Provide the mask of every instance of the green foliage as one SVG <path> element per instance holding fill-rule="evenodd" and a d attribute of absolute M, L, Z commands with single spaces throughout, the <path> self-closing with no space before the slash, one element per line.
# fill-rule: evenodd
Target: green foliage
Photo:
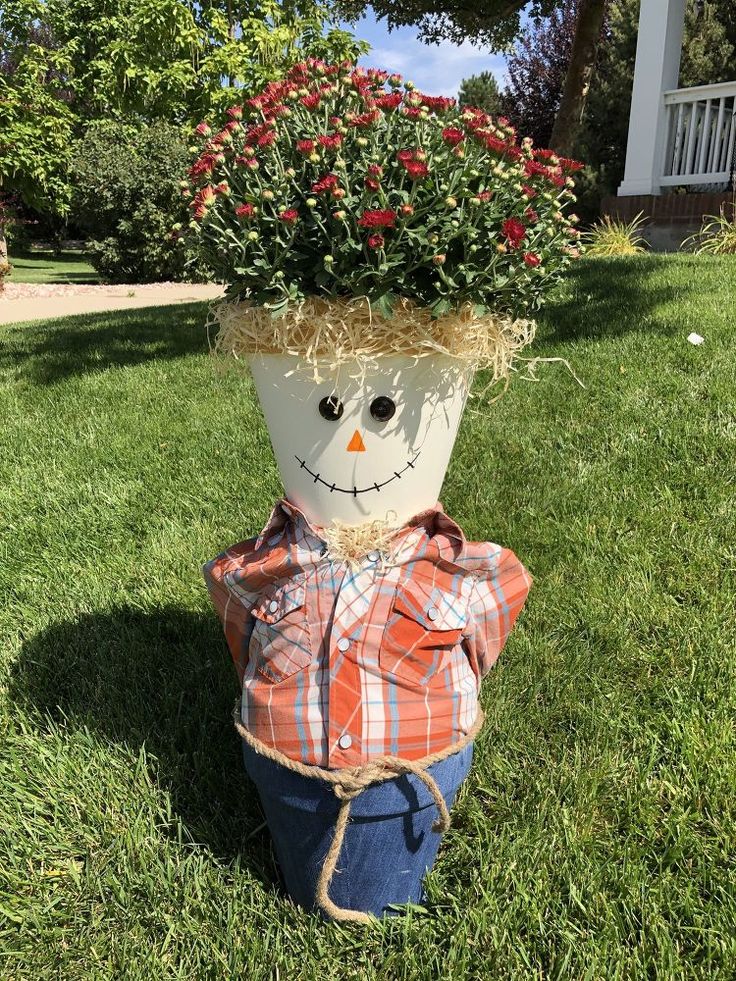
<path fill-rule="evenodd" d="M 729 255 L 736 254 L 736 195 L 730 206 L 730 216 L 726 211 L 726 207 L 721 208 L 719 215 L 705 215 L 700 231 L 683 242 L 683 249 L 692 248 L 696 254 Z"/>
<path fill-rule="evenodd" d="M 478 108 L 489 114 L 496 115 L 501 111 L 501 97 L 497 81 L 493 74 L 487 70 L 462 81 L 458 95 L 458 100 L 460 108 L 473 107 Z"/>
<path fill-rule="evenodd" d="M 327 5 L 319 0 L 255 0 L 238 4 L 225 0 L 202 5 L 185 0 L 5 0 L 0 9 L 0 187 L 18 191 L 26 204 L 43 211 L 67 215 L 71 192 L 68 170 L 71 143 L 91 120 L 126 120 L 132 123 L 161 119 L 185 125 L 212 111 L 222 110 L 245 92 L 253 92 L 307 54 L 339 60 L 356 56 L 367 48 L 331 21 Z"/>
<path fill-rule="evenodd" d="M 642 211 L 628 223 L 614 219 L 609 215 L 605 215 L 586 233 L 582 237 L 586 255 L 593 257 L 615 257 L 636 255 L 646 251 L 646 242 L 641 233 L 645 225 L 645 221 Z"/>
<path fill-rule="evenodd" d="M 232 293 L 282 310 L 289 301 L 312 295 L 366 297 L 388 312 L 395 296 L 410 298 L 440 314 L 466 303 L 518 313 L 535 310 L 571 260 L 577 234 L 562 212 L 572 196 L 569 175 L 578 165 L 523 143 L 518 147 L 512 129 L 477 110 L 458 111 L 452 99 L 424 96 L 405 86 L 399 76 L 318 62 L 295 67 L 285 80 L 251 102 L 251 118 L 242 124 L 240 107 L 233 107 L 231 120 L 215 136 L 203 125 L 204 147 L 191 170 L 193 222 L 203 256 Z"/>
<path fill-rule="evenodd" d="M 386 19 L 390 31 L 397 27 L 416 26 L 419 38 L 430 43 L 439 43 L 445 39 L 459 44 L 467 40 L 490 46 L 496 50 L 506 50 L 521 31 L 521 12 L 524 8 L 528 17 L 546 17 L 562 0 L 489 0 L 485 0 L 481 3 L 474 0 L 387 0 L 338 0 L 338 7 L 348 19 L 355 20 L 371 9 L 379 19 Z"/>
<path fill-rule="evenodd" d="M 172 225 L 188 217 L 181 196 L 180 177 L 188 161 L 188 145 L 179 128 L 168 123 L 159 122 L 136 129 L 121 123 L 99 123 L 91 125 L 74 147 L 72 170 L 75 191 L 73 203 L 76 220 L 91 237 L 88 258 L 102 278 L 112 282 L 140 282 L 183 279 L 187 252 L 181 240 L 172 235 Z"/>

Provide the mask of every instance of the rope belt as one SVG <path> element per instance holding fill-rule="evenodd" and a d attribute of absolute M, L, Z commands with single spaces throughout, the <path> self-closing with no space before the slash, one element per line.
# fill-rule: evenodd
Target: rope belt
<path fill-rule="evenodd" d="M 371 914 L 339 907 L 329 898 L 329 890 L 342 846 L 350 814 L 351 802 L 370 786 L 391 780 L 405 774 L 412 774 L 422 781 L 432 796 L 439 815 L 432 829 L 444 834 L 450 827 L 450 815 L 444 798 L 434 778 L 426 772 L 427 768 L 463 750 L 475 737 L 482 727 L 484 716 L 480 706 L 474 723 L 466 734 L 445 749 L 416 760 L 409 760 L 391 756 L 381 756 L 358 766 L 332 770 L 294 760 L 256 738 L 243 725 L 240 719 L 240 706 L 237 702 L 233 713 L 235 727 L 246 744 L 257 753 L 295 773 L 308 778 L 321 780 L 329 785 L 340 804 L 333 839 L 326 856 L 317 882 L 315 901 L 329 918 L 345 922 L 372 923 L 376 918 Z"/>

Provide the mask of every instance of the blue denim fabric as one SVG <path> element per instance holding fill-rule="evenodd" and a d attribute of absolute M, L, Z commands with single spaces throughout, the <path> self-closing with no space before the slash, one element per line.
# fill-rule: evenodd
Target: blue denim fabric
<path fill-rule="evenodd" d="M 378 916 L 396 914 L 388 906 L 422 902 L 424 896 L 422 879 L 434 863 L 442 836 L 431 829 L 437 817 L 436 805 L 422 781 L 409 774 L 372 786 L 352 801 L 350 819 L 330 889 L 330 899 L 342 908 L 371 912 Z M 339 803 L 329 785 L 319 780 L 303 777 L 261 756 L 243 742 L 245 769 L 257 787 L 287 890 L 297 903 L 313 909 L 316 883 L 333 837 Z M 429 768 L 450 808 L 471 766 L 473 744 Z"/>

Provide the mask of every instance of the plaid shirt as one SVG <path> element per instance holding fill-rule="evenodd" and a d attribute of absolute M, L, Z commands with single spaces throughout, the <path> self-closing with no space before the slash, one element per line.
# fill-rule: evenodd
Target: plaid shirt
<path fill-rule="evenodd" d="M 530 587 L 530 576 L 513 553 L 494 544 L 467 542 L 459 526 L 438 506 L 415 517 L 393 536 L 389 557 L 371 551 L 357 570 L 325 557 L 326 545 L 298 508 L 282 499 L 259 536 L 232 547 L 204 567 L 204 574 L 242 684 L 242 722 L 257 738 L 293 759 L 330 768 L 356 766 L 384 753 L 414 760 L 448 747 L 468 731 L 476 717 L 479 680 L 498 658 Z"/>

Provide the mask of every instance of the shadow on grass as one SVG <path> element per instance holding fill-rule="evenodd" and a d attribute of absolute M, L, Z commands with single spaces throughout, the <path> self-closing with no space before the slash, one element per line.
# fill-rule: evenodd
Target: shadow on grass
<path fill-rule="evenodd" d="M 81 615 L 77 620 L 53 624 L 25 643 L 10 679 L 10 698 L 43 725 L 46 716 L 72 727 L 85 726 L 102 737 L 137 752 L 144 744 L 161 787 L 169 792 L 175 810 L 194 841 L 205 844 L 226 862 L 238 855 L 267 883 L 275 882 L 276 873 L 270 854 L 270 839 L 265 829 L 256 832 L 263 820 L 256 792 L 245 777 L 239 740 L 230 717 L 237 693 L 236 677 L 216 617 L 165 606 L 145 613 L 124 605 L 107 611 Z"/>
<path fill-rule="evenodd" d="M 4 345 L 0 349 L 0 370 L 10 371 L 37 384 L 50 384 L 75 376 L 103 371 L 114 366 L 135 366 L 151 361 L 172 360 L 207 351 L 207 339 L 205 330 L 206 304 L 197 302 L 160 307 L 79 315 L 39 323 L 21 324 L 5 331 Z"/>
<path fill-rule="evenodd" d="M 670 334 L 680 328 L 670 304 L 692 302 L 692 297 L 708 288 L 709 280 L 715 290 L 723 290 L 723 266 L 721 260 L 689 255 L 654 254 L 612 259 L 601 258 L 587 259 L 573 265 L 566 277 L 565 285 L 555 299 L 546 306 L 538 319 L 544 330 L 543 336 L 556 341 L 607 338 L 643 331 Z"/>

